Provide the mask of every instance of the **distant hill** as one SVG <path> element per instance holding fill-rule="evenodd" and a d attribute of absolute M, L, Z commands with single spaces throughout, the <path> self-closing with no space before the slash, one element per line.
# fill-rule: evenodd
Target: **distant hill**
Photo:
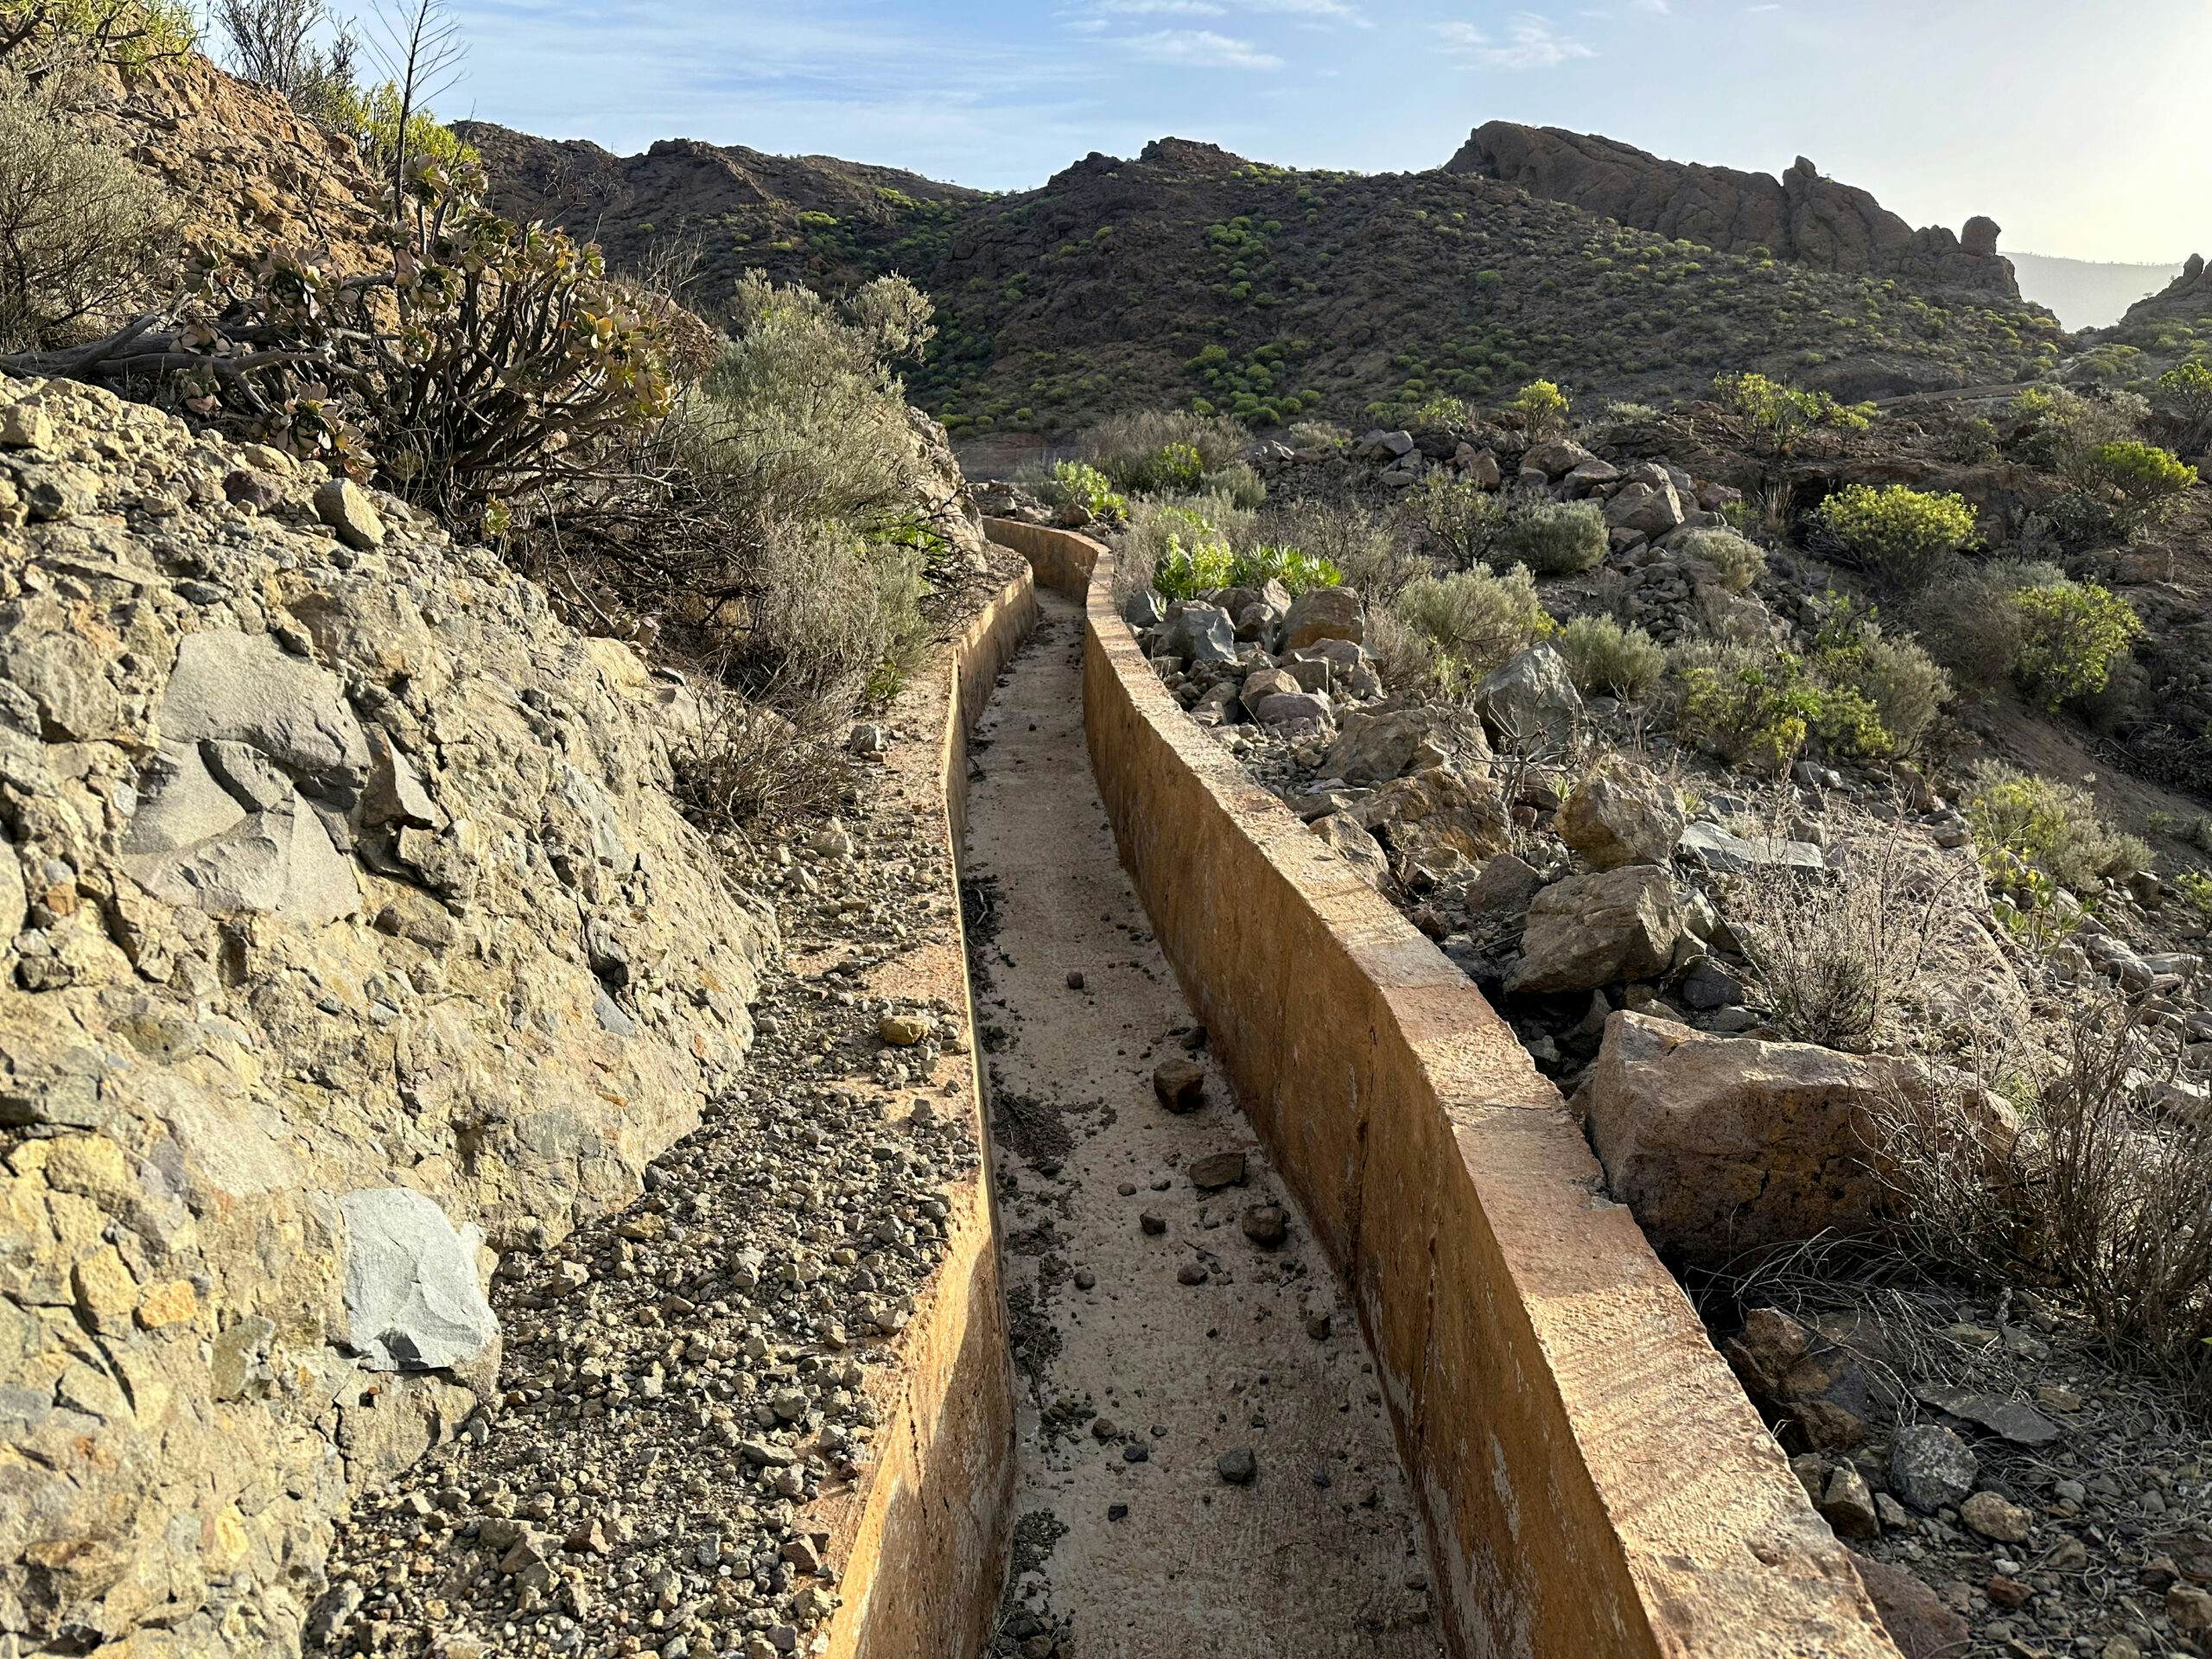
<path fill-rule="evenodd" d="M 1754 368 L 1857 397 L 2031 377 L 2056 360 L 2063 338 L 2050 314 L 2005 294 L 1725 251 L 1642 231 L 1484 175 L 1443 171 L 1363 177 L 1256 164 L 1208 144 L 1163 138 L 1128 160 L 1094 153 L 1028 193 L 990 196 L 877 168 L 683 142 L 630 157 L 473 125 L 502 208 L 601 237 L 618 263 L 633 264 L 671 245 L 695 248 L 703 278 L 688 298 L 707 308 L 747 265 L 834 292 L 880 270 L 903 270 L 935 297 L 941 336 L 909 390 L 957 433 L 1067 431 L 1121 408 L 1205 403 L 1266 427 L 1309 415 L 1353 423 L 1446 397 L 1495 397 L 1545 375 L 1580 397 L 1666 399 L 1704 390 L 1718 372 Z"/>
<path fill-rule="evenodd" d="M 2183 264 L 2139 264 L 2094 262 L 2012 251 L 2005 255 L 2014 265 L 2022 296 L 2052 310 L 2069 330 L 2108 327 L 2119 321 L 2133 304 L 2163 289 L 2180 274 Z"/>

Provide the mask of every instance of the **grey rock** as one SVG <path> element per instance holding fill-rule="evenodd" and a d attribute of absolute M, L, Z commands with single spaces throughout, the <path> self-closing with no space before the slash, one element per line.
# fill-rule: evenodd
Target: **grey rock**
<path fill-rule="evenodd" d="M 1441 764 L 1451 758 L 1454 742 L 1432 710 L 1404 709 L 1377 712 L 1355 711 L 1346 714 L 1338 737 L 1323 759 L 1320 771 L 1352 785 L 1387 782 L 1426 766 Z"/>
<path fill-rule="evenodd" d="M 1690 823 L 1676 840 L 1676 854 L 1707 870 L 1718 874 L 1745 874 L 1757 869 L 1785 868 L 1825 874 L 1828 868 L 1821 849 L 1808 842 L 1773 837 L 1741 838 L 1708 823 Z"/>
<path fill-rule="evenodd" d="M 1959 1436 L 1941 1426 L 1919 1424 L 1899 1427 L 1892 1439 L 1889 1470 L 1891 1489 L 1906 1503 L 1926 1514 L 1961 1502 L 1973 1491 L 1979 1466 L 1974 1452 Z"/>
<path fill-rule="evenodd" d="M 172 744 L 208 739 L 240 741 L 261 751 L 289 772 L 313 777 L 340 776 L 358 782 L 368 766 L 368 744 L 335 674 L 287 654 L 268 636 L 219 629 L 188 635 L 181 645 L 158 715 L 162 740 Z"/>
<path fill-rule="evenodd" d="M 367 493 L 349 478 L 331 478 L 316 489 L 313 502 L 319 516 L 347 547 L 365 552 L 383 545 L 388 531 Z"/>
<path fill-rule="evenodd" d="M 473 1225 L 457 1231 L 435 1200 L 408 1188 L 358 1189 L 340 1199 L 346 1226 L 344 1295 L 351 1345 L 377 1370 L 423 1370 L 461 1367 L 482 1355 L 499 1335 L 497 1321 L 482 1291 L 475 1260 L 482 1236 Z"/>
<path fill-rule="evenodd" d="M 1157 591 L 1147 588 L 1133 594 L 1125 601 L 1123 613 L 1125 620 L 1133 628 L 1147 629 L 1159 626 L 1166 619 L 1166 607 Z"/>
<path fill-rule="evenodd" d="M 1492 740 L 1501 749 L 1524 753 L 1544 750 L 1563 751 L 1572 744 L 1585 713 L 1563 657 L 1549 645 L 1539 645 L 1519 652 L 1479 683 L 1473 699 Z"/>
<path fill-rule="evenodd" d="M 1234 627 L 1228 614 L 1218 607 L 1202 604 L 1187 604 L 1163 625 L 1161 647 L 1192 665 L 1226 665 L 1237 662 Z"/>
<path fill-rule="evenodd" d="M 1299 691 L 1267 696 L 1250 709 L 1258 723 L 1271 728 L 1293 726 L 1306 723 L 1324 723 L 1331 721 L 1332 708 L 1327 693 Z"/>

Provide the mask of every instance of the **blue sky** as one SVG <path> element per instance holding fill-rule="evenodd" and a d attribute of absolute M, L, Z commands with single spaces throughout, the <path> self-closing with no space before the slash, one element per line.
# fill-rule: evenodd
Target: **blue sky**
<path fill-rule="evenodd" d="M 775 6 L 752 0 L 457 0 L 470 51 L 466 76 L 443 107 L 553 137 L 587 137 L 625 154 L 670 136 L 879 162 L 982 188 L 1027 188 L 1094 149 L 1126 156 L 1163 134 L 1212 141 L 1254 159 L 1382 173 L 1439 165 L 1479 121 L 1497 118 L 1605 132 L 1662 155 L 1778 172 L 1802 152 L 1829 175 L 1866 187 L 1916 226 L 1991 213 L 2010 248 L 2091 258 L 2170 262 L 2212 247 L 2212 151 L 2202 115 L 2212 74 L 2212 0 L 1621 0 L 1534 9 L 1454 0 L 798 0 Z"/>

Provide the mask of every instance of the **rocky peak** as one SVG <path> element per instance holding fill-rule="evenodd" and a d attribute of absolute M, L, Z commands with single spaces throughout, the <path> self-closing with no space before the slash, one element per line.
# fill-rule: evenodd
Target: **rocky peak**
<path fill-rule="evenodd" d="M 2012 266 L 1996 254 L 1998 227 L 1985 217 L 1969 220 L 1964 239 L 1939 226 L 1915 230 L 1866 191 L 1823 178 L 1813 161 L 1800 155 L 1780 180 L 1768 174 L 1668 161 L 1607 137 L 1497 121 L 1477 128 L 1445 170 L 1495 179 L 1638 228 L 1740 254 L 1759 250 L 1821 269 L 1904 277 L 1916 282 L 2019 297 Z"/>

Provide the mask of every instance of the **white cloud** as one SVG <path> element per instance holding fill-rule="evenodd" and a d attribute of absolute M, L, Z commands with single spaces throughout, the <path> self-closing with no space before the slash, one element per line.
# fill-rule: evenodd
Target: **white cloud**
<path fill-rule="evenodd" d="M 1223 67 L 1268 70 L 1281 67 L 1282 59 L 1256 48 L 1251 42 L 1209 30 L 1171 29 L 1126 38 L 1122 43 L 1136 54 L 1154 61 L 1193 67 Z"/>
<path fill-rule="evenodd" d="M 1508 25 L 1504 39 L 1499 40 L 1475 24 L 1459 21 L 1434 26 L 1450 54 L 1482 66 L 1511 69 L 1541 69 L 1558 67 L 1569 61 L 1595 58 L 1595 50 L 1580 40 L 1559 33 L 1548 19 L 1533 13 L 1521 13 Z"/>
<path fill-rule="evenodd" d="M 1634 9 L 1649 14 L 1664 16 L 1672 15 L 1671 0 L 1630 0 Z"/>

